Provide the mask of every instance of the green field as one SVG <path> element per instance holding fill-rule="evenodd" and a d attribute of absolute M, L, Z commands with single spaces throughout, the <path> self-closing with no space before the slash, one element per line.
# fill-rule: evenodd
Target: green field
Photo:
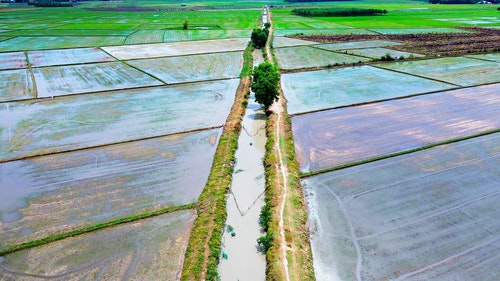
<path fill-rule="evenodd" d="M 358 1 L 350 2 L 321 3 L 315 6 L 336 7 L 346 7 L 387 9 L 388 13 L 382 16 L 336 17 L 301 17 L 291 13 L 292 8 L 272 9 L 273 18 L 277 31 L 276 35 L 280 36 L 290 34 L 363 34 L 378 33 L 382 34 L 409 33 L 463 32 L 453 28 L 459 26 L 486 26 L 491 27 L 500 26 L 500 22 L 496 6 L 486 5 L 432 5 L 417 1 L 412 2 L 406 1 L 390 1 L 386 3 L 377 3 L 373 1 Z"/>

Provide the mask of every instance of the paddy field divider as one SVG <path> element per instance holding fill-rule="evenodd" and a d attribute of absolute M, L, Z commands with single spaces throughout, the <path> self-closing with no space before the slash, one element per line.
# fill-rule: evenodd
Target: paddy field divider
<path fill-rule="evenodd" d="M 218 272 L 217 268 L 219 263 L 221 247 L 221 240 L 227 216 L 226 199 L 232 180 L 236 150 L 238 146 L 238 140 L 241 129 L 241 121 L 244 115 L 251 82 L 250 78 L 253 64 L 252 55 L 253 48 L 249 45 L 243 53 L 244 62 L 240 76 L 240 84 L 237 89 L 235 99 L 218 144 L 208 180 L 196 204 L 197 217 L 195 221 L 185 254 L 181 277 L 182 281 L 191 280 L 195 281 L 202 280 L 218 280 Z"/>

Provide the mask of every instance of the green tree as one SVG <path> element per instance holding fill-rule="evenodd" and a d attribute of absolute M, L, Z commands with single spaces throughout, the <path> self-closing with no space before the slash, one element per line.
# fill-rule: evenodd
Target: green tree
<path fill-rule="evenodd" d="M 251 36 L 251 40 L 252 44 L 255 48 L 259 49 L 264 47 L 267 41 L 269 32 L 269 29 L 266 28 L 262 29 L 255 28 L 252 32 Z"/>
<path fill-rule="evenodd" d="M 255 100 L 262 105 L 263 105 L 267 113 L 269 107 L 274 101 L 278 99 L 279 95 L 278 89 L 279 73 L 275 67 L 269 62 L 259 64 L 256 68 L 255 66 L 253 73 L 252 90 L 255 94 Z"/>

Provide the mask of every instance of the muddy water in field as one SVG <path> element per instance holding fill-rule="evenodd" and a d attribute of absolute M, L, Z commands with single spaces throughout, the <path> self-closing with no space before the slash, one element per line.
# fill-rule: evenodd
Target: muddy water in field
<path fill-rule="evenodd" d="M 26 281 L 43 280 L 157 280 L 161 275 L 161 280 L 179 280 L 185 250 L 195 215 L 194 210 L 184 210 L 113 227 L 87 234 L 62 240 L 38 247 L 13 253 L 0 258 L 0 280 L 21 280 Z"/>
<path fill-rule="evenodd" d="M 256 103 L 252 93 L 242 123 L 243 127 L 239 137 L 238 145 L 231 189 L 227 201 L 227 219 L 222 241 L 222 252 L 227 254 L 227 259 L 222 257 L 219 266 L 219 274 L 222 281 L 228 280 L 253 281 L 265 280 L 266 263 L 264 254 L 259 251 L 256 240 L 264 234 L 260 232 L 259 217 L 260 211 L 264 203 L 265 178 L 264 173 L 263 160 L 266 139 L 265 132 L 265 114 L 258 103 Z M 232 236 L 227 227 L 229 225 L 234 228 L 235 236 Z"/>

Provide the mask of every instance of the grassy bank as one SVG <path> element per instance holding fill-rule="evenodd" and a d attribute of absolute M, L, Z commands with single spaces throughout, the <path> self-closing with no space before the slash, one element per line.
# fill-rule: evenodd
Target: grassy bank
<path fill-rule="evenodd" d="M 185 256 L 184 266 L 182 273 L 181 280 L 218 280 L 217 266 L 219 262 L 220 254 L 222 233 L 227 216 L 226 207 L 226 197 L 232 181 L 232 176 L 234 167 L 235 153 L 238 143 L 238 139 L 241 128 L 241 120 L 245 111 L 245 101 L 250 88 L 250 81 L 249 76 L 251 72 L 252 57 L 247 55 L 249 51 L 251 55 L 251 47 L 247 47 L 244 57 L 244 66 L 242 71 L 242 75 L 248 74 L 241 78 L 240 84 L 237 90 L 234 104 L 228 117 L 216 151 L 211 171 L 206 185 L 200 197 L 196 206 L 198 216 L 195 222 Z"/>

